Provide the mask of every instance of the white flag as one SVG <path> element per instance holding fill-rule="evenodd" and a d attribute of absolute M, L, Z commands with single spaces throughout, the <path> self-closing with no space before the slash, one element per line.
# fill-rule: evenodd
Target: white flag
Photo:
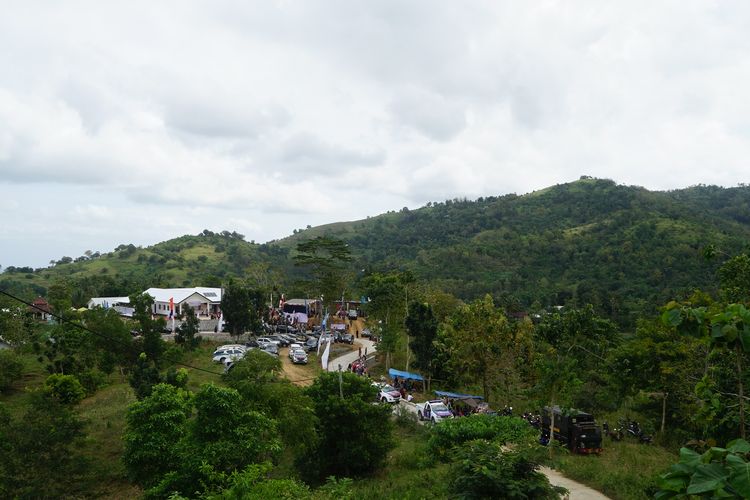
<path fill-rule="evenodd" d="M 328 361 L 330 350 L 330 346 L 331 344 L 330 339 L 327 344 L 321 360 L 323 370 L 327 370 Z"/>

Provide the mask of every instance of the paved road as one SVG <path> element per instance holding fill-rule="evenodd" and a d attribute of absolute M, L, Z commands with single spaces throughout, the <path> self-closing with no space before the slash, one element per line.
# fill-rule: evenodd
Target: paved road
<path fill-rule="evenodd" d="M 359 350 L 355 348 L 355 350 L 329 361 L 327 371 L 337 371 L 340 364 L 342 370 L 346 370 L 347 366 L 355 361 L 359 356 Z M 354 344 L 355 347 L 361 347 L 363 356 L 366 350 L 368 357 L 375 354 L 376 350 L 376 344 L 368 339 L 359 338 L 361 339 L 355 339 Z M 321 349 L 321 356 L 322 354 L 322 347 Z"/>

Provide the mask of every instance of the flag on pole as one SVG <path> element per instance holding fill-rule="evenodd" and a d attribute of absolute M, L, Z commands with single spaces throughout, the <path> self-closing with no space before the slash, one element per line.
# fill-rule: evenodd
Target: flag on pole
<path fill-rule="evenodd" d="M 174 304 L 173 297 L 170 297 L 169 302 L 169 317 L 172 321 L 172 332 L 174 335 L 175 329 L 174 306 Z"/>
<path fill-rule="evenodd" d="M 331 343 L 330 340 L 329 340 L 326 346 L 326 348 L 321 359 L 322 367 L 325 370 L 327 370 L 328 360 L 330 352 L 330 347 Z"/>

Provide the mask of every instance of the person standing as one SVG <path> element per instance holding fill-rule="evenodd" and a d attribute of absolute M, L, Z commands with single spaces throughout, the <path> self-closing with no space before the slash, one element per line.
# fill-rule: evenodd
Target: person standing
<path fill-rule="evenodd" d="M 358 357 L 361 358 L 362 356 L 362 349 L 363 348 L 359 347 L 358 352 Z"/>

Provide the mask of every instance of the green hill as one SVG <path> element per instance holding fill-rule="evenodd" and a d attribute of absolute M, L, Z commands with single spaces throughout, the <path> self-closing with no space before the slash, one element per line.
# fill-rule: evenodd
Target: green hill
<path fill-rule="evenodd" d="M 597 179 L 585 178 L 575 182 L 554 186 L 522 196 L 512 195 L 430 203 L 420 209 L 391 212 L 359 221 L 330 224 L 301 231 L 285 239 L 260 245 L 246 242 L 236 233 L 215 234 L 207 231 L 197 236 L 185 236 L 144 248 L 122 245 L 113 253 L 38 270 L 10 268 L 0 275 L 0 286 L 28 296 L 44 292 L 51 282 L 62 275 L 74 282 L 78 304 L 95 295 L 119 295 L 153 286 L 216 285 L 229 276 L 243 276 L 265 287 L 289 287 L 297 278 L 290 257 L 299 241 L 322 235 L 332 235 L 347 241 L 355 258 L 352 269 L 382 270 L 409 269 L 419 278 L 466 300 L 490 292 L 510 309 L 529 310 L 552 305 L 589 303 L 624 325 L 632 325 L 639 314 L 653 311 L 667 301 L 690 293 L 694 288 L 715 289 L 718 262 L 702 259 L 701 248 L 710 243 L 730 255 L 745 250 L 750 239 L 750 187 L 727 188 L 700 186 L 663 193 Z"/>

